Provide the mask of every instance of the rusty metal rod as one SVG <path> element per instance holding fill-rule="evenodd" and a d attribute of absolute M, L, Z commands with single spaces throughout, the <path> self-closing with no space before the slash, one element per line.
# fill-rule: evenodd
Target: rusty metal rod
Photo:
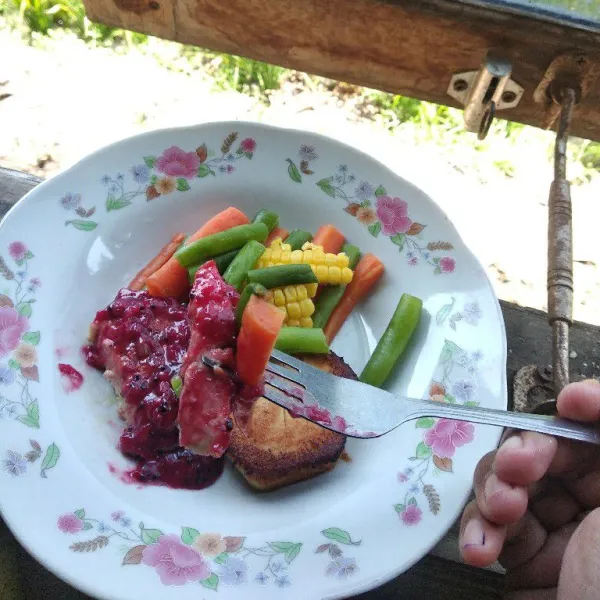
<path fill-rule="evenodd" d="M 570 192 L 570 185 L 566 177 L 567 145 L 572 115 L 577 97 L 575 89 L 564 87 L 554 98 L 561 106 L 561 116 L 556 140 L 554 160 L 554 180 L 551 185 L 549 201 L 548 246 L 548 268 L 547 277 L 548 299 L 548 318 L 553 330 L 553 372 L 554 386 L 556 395 L 569 381 L 569 328 L 572 322 L 573 302 L 573 273 L 572 210 Z"/>

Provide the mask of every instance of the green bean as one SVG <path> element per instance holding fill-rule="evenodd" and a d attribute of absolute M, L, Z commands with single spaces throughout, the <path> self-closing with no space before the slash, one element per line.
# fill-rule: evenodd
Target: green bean
<path fill-rule="evenodd" d="M 335 308 L 340 301 L 346 289 L 346 285 L 331 285 L 329 286 L 324 286 L 318 298 L 313 316 L 313 326 L 324 328 L 332 313 Z M 346 244 L 342 247 L 342 251 L 349 257 L 349 268 L 354 269 L 360 257 L 360 249 L 354 245 Z"/>
<path fill-rule="evenodd" d="M 238 249 L 216 256 L 208 260 L 214 260 L 216 264 L 218 270 L 221 275 L 223 275 L 229 265 L 234 259 L 237 255 L 239 251 Z M 189 279 L 191 286 L 194 282 L 196 273 L 202 265 L 198 265 L 188 268 L 188 273 Z M 201 264 L 204 264 L 209 261 L 205 261 Z"/>
<path fill-rule="evenodd" d="M 265 224 L 268 228 L 269 232 L 273 231 L 279 224 L 279 216 L 274 212 L 270 211 L 266 209 L 261 209 L 255 216 L 252 223 L 256 223 L 260 222 Z"/>
<path fill-rule="evenodd" d="M 249 240 L 265 241 L 269 233 L 268 228 L 264 223 L 254 223 L 239 226 L 228 229 L 222 232 L 199 239 L 180 249 L 174 255 L 181 265 L 187 268 L 202 263 L 211 256 L 222 254 L 241 247 Z"/>
<path fill-rule="evenodd" d="M 236 257 L 239 253 L 239 249 L 236 249 L 231 251 L 215 256 L 211 259 L 215 261 L 218 271 L 222 276 L 231 263 Z"/>
<path fill-rule="evenodd" d="M 254 240 L 250 240 L 240 249 L 237 255 L 229 265 L 223 275 L 223 279 L 228 283 L 237 289 L 238 292 L 242 290 L 249 271 L 252 269 L 257 261 L 262 255 L 265 250 L 265 246 Z"/>
<path fill-rule="evenodd" d="M 306 231 L 295 229 L 288 236 L 283 242 L 287 244 L 291 244 L 292 250 L 300 250 L 306 242 L 311 242 L 313 238 L 312 234 Z"/>
<path fill-rule="evenodd" d="M 377 387 L 381 387 L 390 374 L 393 368 L 405 350 L 419 322 L 422 310 L 422 300 L 407 294 L 403 294 L 391 319 L 368 362 L 359 377 L 360 381 Z"/>
<path fill-rule="evenodd" d="M 248 279 L 250 282 L 259 283 L 270 289 L 270 288 L 309 283 L 318 283 L 318 280 L 309 264 L 291 264 L 287 265 L 281 265 L 248 271 Z"/>
<path fill-rule="evenodd" d="M 266 295 L 267 289 L 262 285 L 254 283 L 246 285 L 240 297 L 236 310 L 236 321 L 239 328 L 241 325 L 243 312 L 245 309 L 252 295 L 256 295 L 262 297 Z"/>
<path fill-rule="evenodd" d="M 171 378 L 171 379 L 170 383 L 173 390 L 177 397 L 179 397 L 182 389 L 183 383 L 182 379 L 180 375 L 176 375 Z"/>
<path fill-rule="evenodd" d="M 290 354 L 306 353 L 315 354 L 327 354 L 329 349 L 323 329 L 318 328 L 284 327 L 280 331 L 276 341 L 275 348 L 283 352 Z"/>

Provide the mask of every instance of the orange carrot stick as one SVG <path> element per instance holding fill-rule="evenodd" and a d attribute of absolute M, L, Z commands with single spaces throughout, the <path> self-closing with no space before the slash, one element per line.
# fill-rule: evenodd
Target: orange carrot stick
<path fill-rule="evenodd" d="M 223 231 L 236 226 L 247 224 L 250 222 L 246 215 L 241 211 L 234 207 L 229 207 L 213 217 L 202 226 L 196 233 L 191 236 L 187 242 L 188 244 L 197 240 Z"/>
<path fill-rule="evenodd" d="M 328 344 L 331 343 L 354 308 L 370 291 L 381 277 L 384 271 L 383 263 L 373 254 L 367 253 L 359 261 L 354 271 L 353 280 L 348 284 L 344 293 L 340 301 L 332 313 L 324 329 L 325 334 Z"/>
<path fill-rule="evenodd" d="M 284 240 L 289 234 L 289 232 L 286 228 L 276 227 L 268 236 L 265 242 L 265 246 L 269 246 L 274 239 L 278 237 Z"/>
<path fill-rule="evenodd" d="M 149 277 L 159 270 L 162 266 L 168 262 L 186 237 L 184 233 L 178 233 L 170 240 L 150 262 L 139 271 L 129 284 L 128 288 L 134 291 L 138 291 L 143 289 Z"/>
<path fill-rule="evenodd" d="M 150 295 L 157 297 L 170 297 L 181 298 L 188 286 L 188 271 L 173 256 L 164 265 L 148 278 L 146 286 Z M 208 221 L 186 241 L 186 245 L 199 239 L 239 225 L 249 224 L 249 220 L 244 213 L 234 207 L 229 207 L 216 215 Z"/>
<path fill-rule="evenodd" d="M 253 295 L 243 312 L 241 328 L 237 340 L 236 363 L 237 374 L 243 382 L 249 385 L 257 385 L 261 380 L 285 317 L 285 313 L 263 299 Z"/>
<path fill-rule="evenodd" d="M 328 224 L 329 225 L 324 225 L 319 228 L 316 233 L 313 240 L 313 244 L 323 246 L 324 252 L 336 254 L 341 251 L 344 241 L 344 236 L 335 226 Z"/>

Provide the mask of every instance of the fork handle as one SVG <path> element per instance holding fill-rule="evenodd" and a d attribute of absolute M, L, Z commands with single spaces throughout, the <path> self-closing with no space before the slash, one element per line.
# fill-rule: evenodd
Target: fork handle
<path fill-rule="evenodd" d="M 558 417 L 526 413 L 520 413 L 480 407 L 470 407 L 457 404 L 440 403 L 435 401 L 411 399 L 411 403 L 406 420 L 411 420 L 423 417 L 434 417 L 465 421 L 473 423 L 510 427 L 521 430 L 527 430 L 590 443 L 600 444 L 600 428 L 596 425 L 582 423 Z"/>

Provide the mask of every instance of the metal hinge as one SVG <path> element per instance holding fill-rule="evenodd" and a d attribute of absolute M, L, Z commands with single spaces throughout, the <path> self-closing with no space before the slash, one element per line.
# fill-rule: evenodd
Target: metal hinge
<path fill-rule="evenodd" d="M 486 137 L 497 111 L 517 107 L 523 95 L 524 89 L 511 78 L 512 68 L 511 62 L 500 56 L 488 54 L 484 60 L 479 70 L 455 74 L 451 79 L 447 93 L 464 106 L 464 118 L 467 129 L 478 134 L 480 141 Z"/>

